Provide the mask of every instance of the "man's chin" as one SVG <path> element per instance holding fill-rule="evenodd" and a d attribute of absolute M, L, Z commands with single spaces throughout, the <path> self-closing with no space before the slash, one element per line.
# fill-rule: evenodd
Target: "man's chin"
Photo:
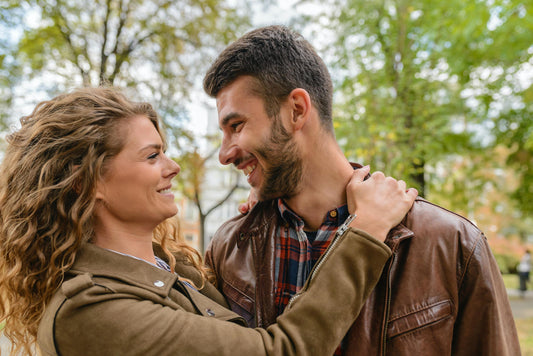
<path fill-rule="evenodd" d="M 290 193 L 286 192 L 262 190 L 259 190 L 257 194 L 258 195 L 258 199 L 259 201 L 263 201 L 281 198 L 283 199 L 287 199 L 292 197 L 297 194 L 292 192 Z"/>
<path fill-rule="evenodd" d="M 264 201 L 273 199 L 280 198 L 282 194 L 280 193 L 268 191 L 262 190 L 264 189 L 259 189 L 257 192 L 257 196 L 259 201 Z"/>

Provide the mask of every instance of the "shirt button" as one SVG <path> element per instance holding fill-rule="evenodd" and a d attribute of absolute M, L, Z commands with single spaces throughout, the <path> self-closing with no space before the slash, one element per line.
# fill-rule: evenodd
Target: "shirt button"
<path fill-rule="evenodd" d="M 330 212 L 330 216 L 331 218 L 335 218 L 337 215 L 337 214 L 336 210 L 334 210 Z"/>
<path fill-rule="evenodd" d="M 162 287 L 166 284 L 162 281 L 158 280 L 154 282 L 154 285 L 157 287 Z"/>
<path fill-rule="evenodd" d="M 207 310 L 206 308 L 206 314 L 211 317 L 214 317 L 215 316 L 215 312 L 208 308 Z"/>

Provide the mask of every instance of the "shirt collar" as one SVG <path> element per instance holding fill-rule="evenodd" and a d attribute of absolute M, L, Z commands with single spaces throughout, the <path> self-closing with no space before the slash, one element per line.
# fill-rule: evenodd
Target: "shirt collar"
<path fill-rule="evenodd" d="M 294 228 L 299 229 L 303 229 L 305 224 L 302 218 L 292 211 L 280 197 L 278 200 L 278 208 L 281 216 L 285 223 Z M 322 223 L 322 226 L 333 226 L 337 227 L 341 225 L 346 219 L 349 215 L 348 209 L 346 204 L 338 207 L 327 212 Z"/>

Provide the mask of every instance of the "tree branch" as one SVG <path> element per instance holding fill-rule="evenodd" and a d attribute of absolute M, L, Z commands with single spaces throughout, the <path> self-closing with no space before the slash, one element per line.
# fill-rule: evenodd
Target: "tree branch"
<path fill-rule="evenodd" d="M 54 24 L 63 37 L 67 44 L 73 56 L 73 61 L 76 67 L 79 69 L 83 79 L 84 84 L 89 84 L 90 82 L 88 72 L 83 69 L 79 61 L 78 56 L 83 55 L 74 45 L 71 38 L 72 32 L 69 27 L 65 18 L 62 14 L 58 6 L 54 11 L 59 21 L 54 21 Z M 86 57 L 86 58 L 90 64 L 90 59 Z"/>
<path fill-rule="evenodd" d="M 228 199 L 231 197 L 231 196 L 239 186 L 239 182 L 237 181 L 228 192 L 224 198 L 223 198 L 208 210 L 205 214 L 205 216 L 207 216 L 213 211 L 220 206 Z"/>
<path fill-rule="evenodd" d="M 107 8 L 106 9 L 106 13 L 104 21 L 103 32 L 103 40 L 101 48 L 100 69 L 99 79 L 101 85 L 104 83 L 108 56 L 105 51 L 107 43 L 108 37 L 109 20 L 111 12 L 111 0 L 107 0 L 106 3 Z"/>
<path fill-rule="evenodd" d="M 124 1 L 120 0 L 118 8 L 119 8 L 119 23 L 117 28 L 117 32 L 115 38 L 115 44 L 113 49 L 111 53 L 115 53 L 114 54 L 118 53 L 118 48 L 120 41 L 123 29 L 127 20 L 129 16 L 130 10 L 130 6 L 129 8 L 128 4 L 124 5 Z"/>

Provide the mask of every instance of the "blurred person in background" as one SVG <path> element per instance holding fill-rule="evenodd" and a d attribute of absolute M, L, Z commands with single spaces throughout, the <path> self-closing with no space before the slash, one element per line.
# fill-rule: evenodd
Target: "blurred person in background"
<path fill-rule="evenodd" d="M 519 263 L 517 267 L 517 270 L 519 278 L 519 290 L 523 298 L 527 290 L 527 285 L 530 280 L 531 262 L 531 258 L 530 251 L 526 250 Z"/>

